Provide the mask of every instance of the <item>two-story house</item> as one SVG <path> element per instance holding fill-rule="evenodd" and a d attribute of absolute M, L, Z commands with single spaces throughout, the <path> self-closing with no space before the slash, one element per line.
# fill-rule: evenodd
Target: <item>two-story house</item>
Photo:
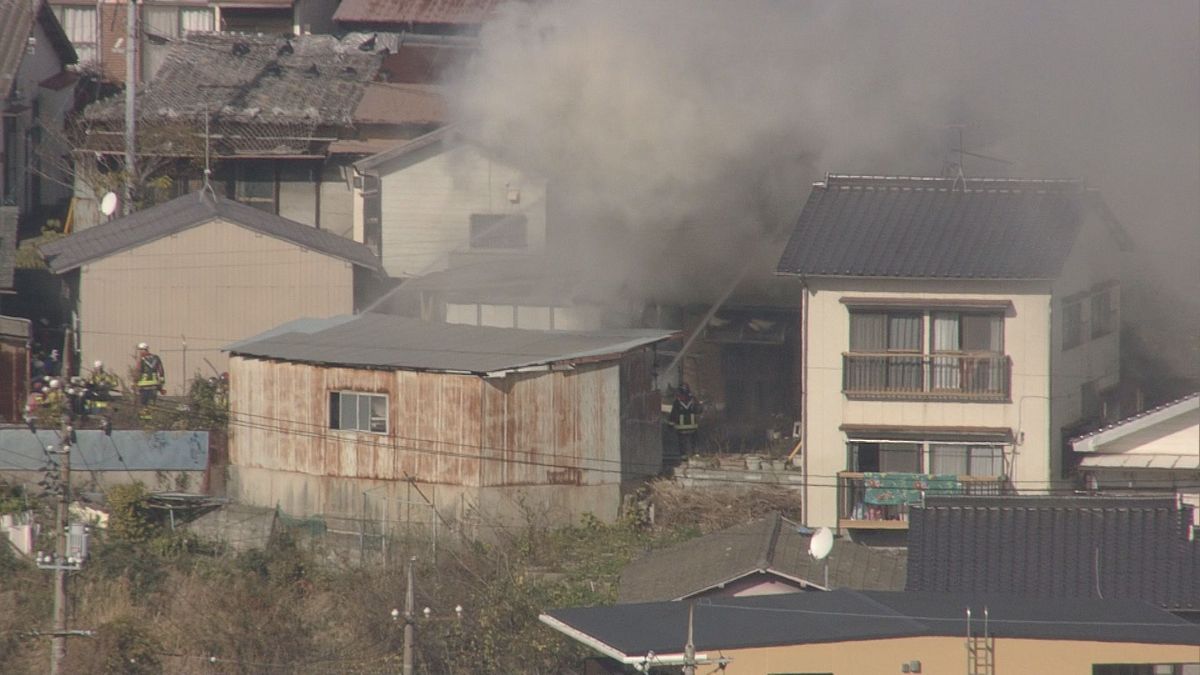
<path fill-rule="evenodd" d="M 815 184 L 776 271 L 802 280 L 801 416 L 806 524 L 872 530 L 905 529 L 909 505 L 921 503 L 926 493 L 1046 493 L 1064 480 L 1064 437 L 1097 406 L 1119 378 L 1119 261 L 1128 239 L 1095 192 L 1079 181 L 957 178 L 873 177 L 833 175 Z"/>

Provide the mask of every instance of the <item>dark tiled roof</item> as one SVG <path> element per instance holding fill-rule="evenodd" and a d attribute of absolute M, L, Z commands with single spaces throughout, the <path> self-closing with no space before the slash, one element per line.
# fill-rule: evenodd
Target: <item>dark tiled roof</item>
<path fill-rule="evenodd" d="M 289 39 L 273 36 L 221 33 L 191 33 L 173 44 L 161 68 L 137 96 L 140 120 L 169 122 L 203 120 L 206 113 L 216 125 L 228 123 L 269 125 L 284 124 L 347 126 L 353 124 L 353 114 L 368 83 L 374 80 L 383 56 L 374 50 L 362 51 L 358 47 L 367 37 L 353 33 L 340 40 L 328 35 L 305 35 Z M 124 111 L 121 95 L 96 102 L 84 111 L 88 122 L 122 123 Z"/>
<path fill-rule="evenodd" d="M 673 337 L 672 332 L 634 329 L 590 331 L 545 331 L 425 322 L 418 319 L 369 313 L 326 319 L 302 319 L 225 347 L 230 353 L 290 361 L 376 368 L 424 370 L 484 374 L 575 360 L 588 360 L 615 355 Z"/>
<path fill-rule="evenodd" d="M 394 25 L 423 24 L 441 24 L 475 26 L 483 23 L 492 13 L 502 0 L 342 0 L 333 17 L 335 21 L 349 24 Z"/>
<path fill-rule="evenodd" d="M 256 209 L 222 197 L 215 197 L 204 191 L 199 191 L 85 230 L 42 246 L 41 251 L 46 258 L 52 272 L 59 274 L 76 268 L 90 261 L 107 256 L 216 219 L 221 219 L 306 248 L 333 256 L 375 271 L 383 271 L 380 263 L 367 247 L 355 241 Z"/>
<path fill-rule="evenodd" d="M 618 602 L 628 603 L 683 599 L 737 579 L 763 572 L 793 579 L 800 579 L 819 588 L 824 586 L 824 564 L 811 558 L 808 551 L 810 535 L 798 533 L 796 524 L 776 514 L 765 518 L 681 543 L 649 554 L 631 563 L 623 570 L 618 595 Z M 830 586 L 870 590 L 902 590 L 905 578 L 905 559 L 902 553 L 871 548 L 839 539 L 828 558 Z"/>
<path fill-rule="evenodd" d="M 710 653 L 727 649 L 838 642 L 918 636 L 966 636 L 965 608 L 971 608 L 977 618 L 988 608 L 990 634 L 998 638 L 1052 639 L 1155 644 L 1200 644 L 1200 626 L 1141 602 L 1122 600 L 1065 599 L 1041 600 L 992 595 L 839 590 L 826 593 L 820 592 L 732 598 L 708 598 L 694 601 L 695 651 Z M 679 654 L 686 641 L 688 602 L 660 602 L 548 610 L 540 619 L 559 630 L 571 629 L 611 648 L 610 657 L 644 656 L 649 650 L 659 654 Z"/>
<path fill-rule="evenodd" d="M 1173 610 L 1200 611 L 1200 539 L 1190 540 L 1191 507 L 1178 507 L 1174 497 L 1154 498 L 945 498 L 930 498 L 924 507 L 912 509 L 908 534 L 908 591 L 1003 593 L 1042 599 L 1093 598 L 1140 600 Z"/>
<path fill-rule="evenodd" d="M 1096 193 L 1075 180 L 1044 180 L 829 176 L 825 182 L 815 184 L 777 267 L 779 273 L 813 276 L 850 276 L 916 278 L 1056 279 L 1076 237 L 1086 208 L 1095 208 L 1099 217 L 1109 218 Z M 1109 229 L 1119 230 L 1114 221 Z"/>

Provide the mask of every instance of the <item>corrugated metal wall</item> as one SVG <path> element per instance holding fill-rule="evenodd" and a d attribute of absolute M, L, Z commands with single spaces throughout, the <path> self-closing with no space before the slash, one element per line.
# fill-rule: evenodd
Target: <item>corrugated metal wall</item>
<path fill-rule="evenodd" d="M 566 485 L 613 484 L 632 477 L 657 473 L 661 460 L 656 394 L 652 391 L 649 349 L 630 353 L 621 361 L 581 364 L 573 370 L 518 374 L 489 380 L 478 376 L 406 371 L 378 371 L 318 366 L 240 357 L 231 358 L 231 413 L 230 463 L 236 466 L 349 478 L 401 480 L 469 486 Z M 379 434 L 329 429 L 329 393 L 337 390 L 387 394 L 389 398 L 388 433 Z"/>

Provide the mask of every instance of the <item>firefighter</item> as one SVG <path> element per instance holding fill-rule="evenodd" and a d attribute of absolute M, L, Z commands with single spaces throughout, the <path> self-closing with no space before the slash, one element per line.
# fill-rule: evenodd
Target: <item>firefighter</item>
<path fill-rule="evenodd" d="M 102 361 L 98 360 L 94 362 L 92 371 L 86 383 L 86 394 L 88 414 L 103 414 L 108 412 L 115 392 L 120 389 L 120 383 L 116 375 L 106 370 Z"/>
<path fill-rule="evenodd" d="M 698 429 L 699 417 L 702 412 L 702 405 L 693 395 L 688 384 L 682 383 L 677 390 L 667 422 L 675 429 L 679 452 L 681 458 L 686 457 L 693 452 L 693 443 L 695 435 Z"/>
<path fill-rule="evenodd" d="M 159 356 L 151 352 L 147 343 L 143 342 L 138 344 L 137 348 L 138 366 L 137 364 L 138 377 L 137 384 L 139 405 L 140 409 L 139 414 L 142 419 L 148 419 L 150 415 L 149 406 L 156 403 L 159 393 L 165 393 L 165 371 Z"/>
<path fill-rule="evenodd" d="M 49 380 L 46 389 L 43 400 L 38 409 L 49 415 L 56 417 L 62 417 L 68 410 L 69 402 L 59 379 L 55 378 Z"/>

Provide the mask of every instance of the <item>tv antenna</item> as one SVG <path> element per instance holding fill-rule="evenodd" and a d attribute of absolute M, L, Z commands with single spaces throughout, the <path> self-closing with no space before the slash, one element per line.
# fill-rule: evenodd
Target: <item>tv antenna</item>
<path fill-rule="evenodd" d="M 210 115 L 207 100 L 205 106 L 205 113 L 204 120 L 205 124 L 204 131 L 204 158 L 203 181 L 202 191 L 207 191 L 212 197 L 216 196 L 210 181 L 211 176 L 210 155 Z"/>
<path fill-rule="evenodd" d="M 949 127 L 957 130 L 958 137 L 957 142 L 957 146 L 950 151 L 958 154 L 958 160 L 957 164 L 958 172 L 961 177 L 965 169 L 965 156 L 970 156 L 976 158 L 999 163 L 1006 165 L 1012 165 L 1015 163 L 1005 159 L 966 150 L 964 138 L 964 130 L 967 124 L 950 124 Z"/>

